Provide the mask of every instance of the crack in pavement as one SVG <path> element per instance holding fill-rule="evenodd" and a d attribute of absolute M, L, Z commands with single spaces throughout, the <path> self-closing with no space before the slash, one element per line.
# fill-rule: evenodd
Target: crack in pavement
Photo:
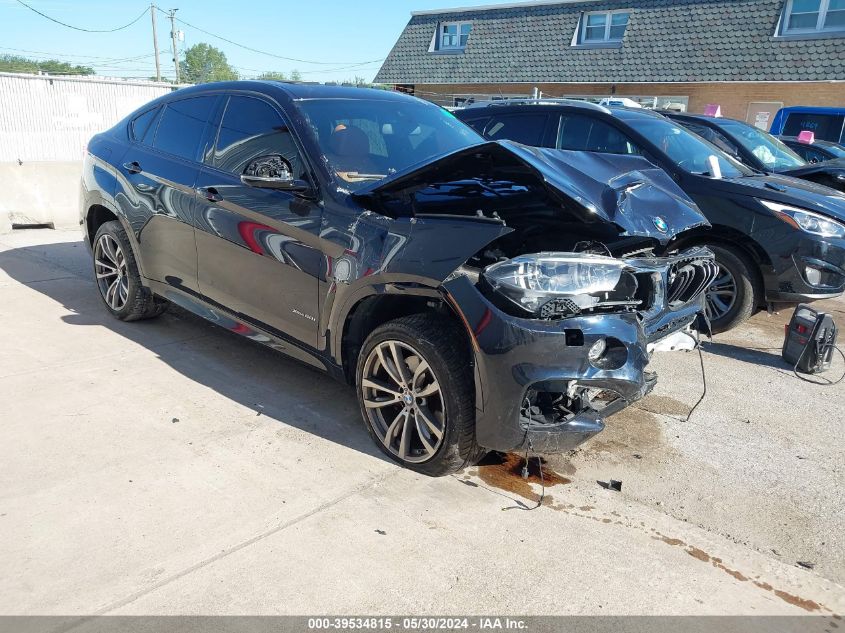
<path fill-rule="evenodd" d="M 403 471 L 397 468 L 392 468 L 375 476 L 334 498 L 310 510 L 261 533 L 187 567 L 147 587 L 121 599 L 108 604 L 95 611 L 92 616 L 101 616 L 131 603 L 167 585 L 222 559 L 299 523 L 328 509 L 349 498 L 359 494 L 364 491 Z M 67 631 L 77 627 L 92 618 L 88 618 L 63 630 Z"/>

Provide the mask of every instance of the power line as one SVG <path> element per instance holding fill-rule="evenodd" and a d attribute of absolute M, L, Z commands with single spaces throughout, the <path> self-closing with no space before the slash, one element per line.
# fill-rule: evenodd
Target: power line
<path fill-rule="evenodd" d="M 344 61 L 334 62 L 317 61 L 288 57 L 279 55 L 251 47 L 234 41 L 196 26 L 177 17 L 176 21 L 188 27 L 208 35 L 249 51 L 288 61 L 318 65 L 332 65 L 348 63 Z M 360 62 L 361 65 L 383 61 L 384 58 L 374 60 L 370 60 L 365 62 Z M 161 12 L 169 15 L 160 8 L 156 7 Z"/>
<path fill-rule="evenodd" d="M 0 50 L 7 50 L 16 53 L 24 53 L 42 55 L 47 55 L 59 58 L 73 58 L 112 61 L 116 59 L 130 59 L 128 58 L 114 58 L 106 56 L 80 55 L 61 53 L 57 53 L 8 47 L 4 47 L 0 46 Z M 139 55 L 131 59 L 143 57 L 140 53 Z M 152 57 L 152 54 L 147 55 Z"/>
<path fill-rule="evenodd" d="M 138 22 L 149 11 L 148 7 L 137 17 L 126 25 L 111 29 L 89 29 L 75 26 L 65 23 L 45 14 L 26 3 L 21 0 L 15 0 L 21 5 L 41 16 L 55 23 L 74 30 L 91 33 L 109 33 L 119 31 L 127 28 Z"/>

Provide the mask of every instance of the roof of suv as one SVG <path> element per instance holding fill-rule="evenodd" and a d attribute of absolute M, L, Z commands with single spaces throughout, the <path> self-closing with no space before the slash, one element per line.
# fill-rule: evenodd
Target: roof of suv
<path fill-rule="evenodd" d="M 841 144 L 823 139 L 814 139 L 811 143 L 799 140 L 797 136 L 781 135 L 776 137 L 785 142 L 799 143 L 803 146 L 814 147 L 820 147 L 824 148 L 828 147 L 839 148 L 843 147 Z"/>
<path fill-rule="evenodd" d="M 570 99 L 517 99 L 477 103 L 456 112 L 468 118 L 477 113 L 479 117 L 492 112 L 518 111 L 523 112 L 537 109 L 563 111 L 581 110 L 598 114 L 615 117 L 625 121 L 646 118 L 662 117 L 662 113 L 648 109 L 619 106 L 604 106 L 585 101 Z"/>
<path fill-rule="evenodd" d="M 415 98 L 403 93 L 392 91 L 348 86 L 313 84 L 291 83 L 279 81 L 259 80 L 241 80 L 237 81 L 213 82 L 182 88 L 167 95 L 168 100 L 176 95 L 180 96 L 196 93 L 200 93 L 221 90 L 252 90 L 258 92 L 269 92 L 276 90 L 283 92 L 291 99 L 367 99 L 390 100 L 401 102 L 415 101 Z"/>
<path fill-rule="evenodd" d="M 699 121 L 706 124 L 717 125 L 721 121 L 727 121 L 741 123 L 747 125 L 752 125 L 744 121 L 730 117 L 716 117 L 708 115 L 695 113 L 668 111 L 659 111 L 670 118 L 690 120 L 691 121 Z"/>

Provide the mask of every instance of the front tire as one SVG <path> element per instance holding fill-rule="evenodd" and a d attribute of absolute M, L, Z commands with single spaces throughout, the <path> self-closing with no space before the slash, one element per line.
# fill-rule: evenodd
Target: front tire
<path fill-rule="evenodd" d="M 751 316 L 758 304 L 759 294 L 755 282 L 754 265 L 744 253 L 730 247 L 718 245 L 707 245 L 714 253 L 719 272 L 715 280 L 706 291 L 705 301 L 707 314 L 713 333 L 722 333 L 737 327 Z"/>
<path fill-rule="evenodd" d="M 356 377 L 358 400 L 369 433 L 381 450 L 391 458 L 406 467 L 431 476 L 441 476 L 456 472 L 480 457 L 482 453 L 475 441 L 475 420 L 474 389 L 466 340 L 454 322 L 433 314 L 417 314 L 387 322 L 375 329 L 365 341 L 358 359 Z"/>
<path fill-rule="evenodd" d="M 123 321 L 130 321 L 153 318 L 164 312 L 169 305 L 167 301 L 156 296 L 142 284 L 139 269 L 127 235 L 119 221 L 109 221 L 101 225 L 95 235 L 92 250 L 94 274 L 100 297 L 109 313 L 116 318 Z"/>

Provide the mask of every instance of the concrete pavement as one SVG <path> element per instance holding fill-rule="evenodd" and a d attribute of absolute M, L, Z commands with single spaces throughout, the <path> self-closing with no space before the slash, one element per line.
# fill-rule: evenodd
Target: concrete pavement
<path fill-rule="evenodd" d="M 667 355 L 654 361 L 662 377 L 655 395 L 610 420 L 607 431 L 580 451 L 548 461 L 559 477 L 540 509 L 527 511 L 540 488 L 508 473 L 506 464 L 486 464 L 451 477 L 432 479 L 403 470 L 383 458 L 364 430 L 352 391 L 308 368 L 176 309 L 155 321 L 124 324 L 109 317 L 102 308 L 91 278 L 87 252 L 77 232 L 18 231 L 0 238 L 0 429 L 0 569 L 5 570 L 0 614 L 319 614 L 323 613 L 702 614 L 829 614 L 845 611 L 841 431 L 845 387 L 807 387 L 777 363 L 778 324 L 765 314 L 707 354 L 709 395 L 690 422 L 681 421 L 701 390 L 696 354 Z M 595 480 L 623 479 L 622 493 L 602 489 Z M 796 566 L 797 556 L 812 557 L 813 571 Z"/>

